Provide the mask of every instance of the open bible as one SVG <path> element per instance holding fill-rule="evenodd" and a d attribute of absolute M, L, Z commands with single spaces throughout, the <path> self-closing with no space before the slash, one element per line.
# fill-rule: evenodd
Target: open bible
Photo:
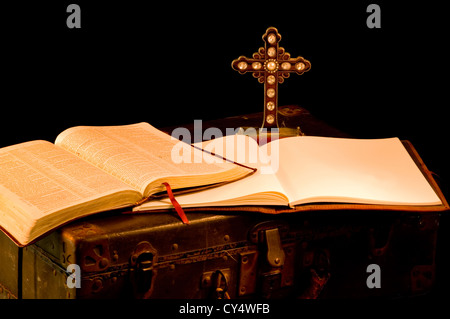
<path fill-rule="evenodd" d="M 93 213 L 137 205 L 152 195 L 165 191 L 164 183 L 170 184 L 171 189 L 177 190 L 211 186 L 236 180 L 254 172 L 254 169 L 215 158 L 207 160 L 213 155 L 202 152 L 191 152 L 191 160 L 176 163 L 172 159 L 173 149 L 181 142 L 145 123 L 131 125 L 115 126 L 80 126 L 67 129 L 58 136 L 54 144 L 41 140 L 32 141 L 6 147 L 0 149 L 0 228 L 19 245 L 26 245 L 42 235 L 67 222 Z"/>
<path fill-rule="evenodd" d="M 295 209 L 277 210 L 265 210 L 272 213 L 304 210 L 321 209 L 321 203 L 325 209 L 338 207 L 364 209 L 373 207 L 403 210 L 432 207 L 444 210 L 447 205 L 443 196 L 439 196 L 426 177 L 398 138 L 376 139 L 354 139 L 305 136 L 280 139 L 260 146 L 252 139 L 244 135 L 228 136 L 203 143 L 202 148 L 259 169 L 256 173 L 249 177 L 217 188 L 178 196 L 177 201 L 183 208 L 196 207 L 222 207 L 259 205 L 258 211 L 264 210 L 263 205 L 293 207 Z M 171 202 L 166 199 L 159 199 L 134 208 L 136 212 L 172 208 Z M 312 208 L 301 209 L 304 205 L 319 203 Z M 344 203 L 349 205 L 337 207 L 335 203 Z"/>

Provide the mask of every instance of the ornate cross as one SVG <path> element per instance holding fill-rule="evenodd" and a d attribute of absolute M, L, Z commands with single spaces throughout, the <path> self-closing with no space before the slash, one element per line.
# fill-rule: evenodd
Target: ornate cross
<path fill-rule="evenodd" d="M 232 68 L 242 74 L 250 71 L 256 79 L 257 78 L 260 83 L 264 83 L 264 118 L 262 128 L 278 128 L 277 114 L 278 110 L 278 83 L 283 83 L 285 78 L 289 77 L 292 72 L 300 75 L 311 69 L 311 63 L 307 60 L 300 56 L 296 58 L 291 58 L 290 54 L 283 48 L 278 45 L 281 40 L 281 36 L 276 28 L 270 26 L 262 37 L 265 44 L 264 47 L 260 47 L 256 53 L 254 53 L 252 59 L 242 56 L 232 61 Z"/>

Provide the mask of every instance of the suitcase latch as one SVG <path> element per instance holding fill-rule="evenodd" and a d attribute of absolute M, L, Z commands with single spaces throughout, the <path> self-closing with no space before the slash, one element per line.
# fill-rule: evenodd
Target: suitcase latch
<path fill-rule="evenodd" d="M 282 240 L 286 240 L 289 236 L 289 226 L 285 223 L 271 222 L 263 222 L 254 226 L 249 233 L 249 241 L 256 245 L 253 249 L 240 254 L 240 272 L 238 294 L 241 296 L 250 295 L 256 293 L 261 294 L 262 297 L 268 298 L 279 291 L 279 289 L 285 287 L 293 285 L 295 247 L 290 243 L 283 243 Z"/>
<path fill-rule="evenodd" d="M 285 257 L 285 253 L 282 247 L 281 240 L 278 228 L 270 229 L 265 230 L 265 242 L 267 246 L 267 260 L 269 264 L 273 267 L 281 267 L 284 265 Z"/>
<path fill-rule="evenodd" d="M 282 246 L 282 239 L 288 235 L 289 231 L 289 226 L 284 223 L 275 223 L 270 221 L 268 222 L 263 222 L 255 226 L 250 232 L 250 241 L 256 244 L 262 245 L 266 246 L 267 252 L 266 256 L 268 264 L 272 267 L 279 268 L 284 266 L 285 260 L 285 254 L 284 250 Z"/>
<path fill-rule="evenodd" d="M 231 275 L 230 269 L 228 267 L 227 269 L 212 271 L 203 273 L 201 283 L 201 288 L 210 288 L 212 292 L 212 297 L 216 299 L 230 299 L 228 292 L 228 283 L 230 279 Z"/>
<path fill-rule="evenodd" d="M 285 263 L 285 253 L 281 243 L 280 233 L 278 228 L 271 229 L 267 229 L 263 230 L 263 237 L 266 245 L 267 251 L 265 256 L 268 263 L 268 266 L 262 266 L 260 275 L 261 277 L 261 292 L 263 297 L 268 298 L 275 292 L 279 290 L 282 284 L 282 270 Z"/>
<path fill-rule="evenodd" d="M 150 297 L 151 293 L 152 293 L 154 280 L 156 275 L 156 270 L 152 267 L 155 263 L 157 254 L 156 248 L 155 250 L 150 243 L 145 241 L 138 244 L 135 249 L 131 257 L 130 263 L 131 265 L 130 271 L 133 273 L 132 280 L 134 291 L 135 296 L 145 299 Z"/>

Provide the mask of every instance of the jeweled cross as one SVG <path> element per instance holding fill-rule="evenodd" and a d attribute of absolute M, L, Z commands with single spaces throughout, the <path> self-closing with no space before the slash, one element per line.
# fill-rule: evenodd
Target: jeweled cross
<path fill-rule="evenodd" d="M 307 60 L 300 56 L 296 58 L 291 58 L 290 54 L 286 52 L 284 48 L 280 47 L 281 36 L 276 28 L 270 26 L 266 31 L 262 38 L 266 46 L 258 48 L 258 52 L 254 53 L 252 59 L 242 56 L 232 61 L 232 68 L 242 74 L 252 71 L 253 77 L 257 78 L 260 83 L 264 83 L 264 118 L 262 128 L 278 128 L 277 114 L 278 102 L 278 83 L 283 83 L 285 78 L 289 77 L 292 72 L 300 75 L 311 69 L 311 63 Z"/>

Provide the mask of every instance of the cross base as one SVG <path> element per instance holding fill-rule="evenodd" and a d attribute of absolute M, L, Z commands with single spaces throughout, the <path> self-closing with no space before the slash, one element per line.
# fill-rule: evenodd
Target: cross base
<path fill-rule="evenodd" d="M 237 134 L 246 135 L 256 140 L 260 146 L 271 141 L 281 138 L 297 136 L 303 136 L 305 135 L 301 130 L 299 125 L 297 128 L 281 128 L 277 129 L 269 130 L 263 128 L 245 127 L 240 127 Z"/>
<path fill-rule="evenodd" d="M 276 139 L 280 138 L 296 136 L 302 136 L 306 135 L 302 131 L 300 125 L 302 121 L 302 115 L 309 114 L 307 110 L 297 105 L 283 105 L 278 110 L 278 116 L 281 128 L 270 128 L 260 127 L 260 128 L 249 126 L 241 126 L 237 134 L 246 135 L 255 139 L 258 143 L 261 142 L 260 146 L 266 142 L 263 141 L 269 142 Z"/>

